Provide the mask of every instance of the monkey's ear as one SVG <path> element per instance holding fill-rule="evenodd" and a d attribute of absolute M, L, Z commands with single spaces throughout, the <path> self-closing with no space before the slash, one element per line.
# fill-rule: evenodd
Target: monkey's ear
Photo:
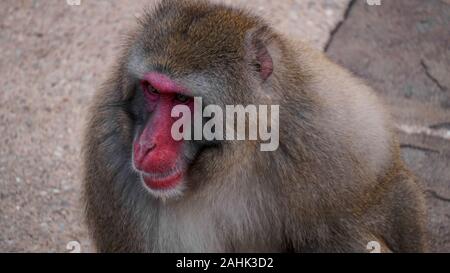
<path fill-rule="evenodd" d="M 251 30 L 247 36 L 247 53 L 250 60 L 250 64 L 255 71 L 259 73 L 260 76 L 263 81 L 267 80 L 273 72 L 274 66 L 273 58 L 270 53 L 268 48 L 272 42 L 271 36 L 267 27 L 263 27 L 255 30 Z"/>

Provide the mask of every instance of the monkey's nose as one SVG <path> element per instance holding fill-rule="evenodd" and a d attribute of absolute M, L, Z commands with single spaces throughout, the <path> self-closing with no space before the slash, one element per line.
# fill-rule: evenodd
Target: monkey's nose
<path fill-rule="evenodd" d="M 147 142 L 144 142 L 140 143 L 136 143 L 134 147 L 134 156 L 135 164 L 138 169 L 142 169 L 140 167 L 147 156 L 151 151 L 155 149 L 156 145 L 155 143 Z"/>

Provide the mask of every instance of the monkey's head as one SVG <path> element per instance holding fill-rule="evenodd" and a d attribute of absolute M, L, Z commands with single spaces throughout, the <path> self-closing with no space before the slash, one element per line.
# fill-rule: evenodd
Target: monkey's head
<path fill-rule="evenodd" d="M 122 64 L 123 81 L 123 99 L 129 102 L 128 108 L 133 136 L 131 158 L 133 169 L 138 173 L 146 188 L 156 196 L 167 197 L 179 194 L 186 186 L 189 172 L 206 149 L 216 149 L 224 144 L 216 142 L 184 140 L 175 140 L 171 133 L 171 128 L 178 118 L 171 117 L 171 110 L 178 105 L 186 105 L 194 112 L 194 97 L 201 97 L 204 105 L 213 104 L 221 106 L 229 105 L 261 104 L 269 96 L 267 90 L 273 84 L 268 82 L 273 81 L 274 58 L 270 52 L 269 46 L 274 37 L 269 27 L 258 18 L 246 14 L 241 11 L 219 5 L 213 5 L 195 1 L 180 1 L 174 6 L 170 0 L 161 3 L 141 19 L 138 29 L 131 35 Z M 221 161 L 220 156 L 216 156 L 214 160 Z"/>

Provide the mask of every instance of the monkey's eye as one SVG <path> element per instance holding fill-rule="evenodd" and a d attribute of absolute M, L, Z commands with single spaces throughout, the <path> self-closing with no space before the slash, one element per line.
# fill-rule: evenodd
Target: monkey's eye
<path fill-rule="evenodd" d="M 260 74 L 261 70 L 261 64 L 257 63 L 254 64 L 254 65 L 256 72 L 259 72 Z"/>
<path fill-rule="evenodd" d="M 176 94 L 175 96 L 175 100 L 182 103 L 185 103 L 190 100 L 190 97 L 185 95 L 180 94 Z"/>
<path fill-rule="evenodd" d="M 146 81 L 141 82 L 142 88 L 146 96 L 147 97 L 153 100 L 157 100 L 155 99 L 159 98 L 160 94 L 157 90 Z"/>

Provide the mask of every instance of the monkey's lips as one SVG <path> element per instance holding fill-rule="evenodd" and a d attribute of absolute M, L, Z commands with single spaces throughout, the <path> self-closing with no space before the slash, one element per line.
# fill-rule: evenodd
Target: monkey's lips
<path fill-rule="evenodd" d="M 183 171 L 173 171 L 171 172 L 162 174 L 148 173 L 142 173 L 142 178 L 146 186 L 153 190 L 168 190 L 172 189 L 176 187 L 181 183 L 183 179 L 184 173 Z"/>

